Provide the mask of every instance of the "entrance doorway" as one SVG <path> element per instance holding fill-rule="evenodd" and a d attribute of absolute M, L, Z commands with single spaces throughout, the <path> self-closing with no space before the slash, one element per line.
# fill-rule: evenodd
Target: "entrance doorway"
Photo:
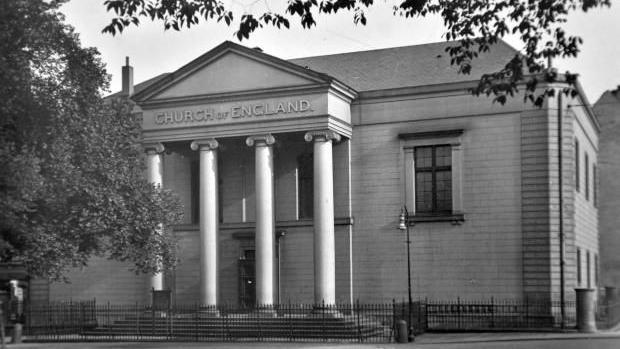
<path fill-rule="evenodd" d="M 245 249 L 239 260 L 238 268 L 239 270 L 239 306 L 243 308 L 254 308 L 255 304 L 256 296 L 255 264 L 255 249 Z"/>

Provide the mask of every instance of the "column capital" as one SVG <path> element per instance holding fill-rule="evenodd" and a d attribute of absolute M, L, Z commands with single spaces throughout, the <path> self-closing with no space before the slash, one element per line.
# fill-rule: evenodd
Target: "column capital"
<path fill-rule="evenodd" d="M 306 142 L 317 141 L 340 141 L 341 137 L 339 134 L 333 131 L 329 130 L 319 130 L 317 131 L 309 131 L 305 133 L 304 138 Z"/>
<path fill-rule="evenodd" d="M 190 145 L 190 148 L 195 151 L 196 150 L 213 150 L 218 148 L 219 147 L 219 143 L 216 139 L 212 138 L 208 138 L 210 139 L 201 139 L 192 141 Z"/>
<path fill-rule="evenodd" d="M 161 153 L 163 152 L 165 148 L 163 144 L 159 142 L 153 142 L 149 143 L 144 143 L 142 144 L 145 152 L 148 153 L 152 153 L 156 154 Z"/>
<path fill-rule="evenodd" d="M 265 134 L 261 135 L 254 135 L 247 137 L 246 142 L 247 145 L 251 147 L 256 145 L 257 146 L 269 146 L 274 144 L 275 142 L 275 138 L 273 135 L 269 134 Z"/>

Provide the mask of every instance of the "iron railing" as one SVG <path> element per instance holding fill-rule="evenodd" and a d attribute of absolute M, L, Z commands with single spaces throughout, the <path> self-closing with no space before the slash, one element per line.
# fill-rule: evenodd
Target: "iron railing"
<path fill-rule="evenodd" d="M 620 300 L 613 298 L 606 298 L 600 299 L 597 305 L 596 319 L 598 329 L 609 329 L 614 327 L 620 323 Z"/>
<path fill-rule="evenodd" d="M 40 305 L 32 305 L 26 304 L 23 309 L 23 314 L 16 316 L 22 318 L 24 325 L 26 335 L 33 336 L 53 334 L 58 335 L 76 333 L 88 328 L 97 326 L 97 306 L 94 300 L 88 301 L 70 302 L 57 302 Z M 9 310 L 9 319 L 20 312 L 14 310 Z M 16 321 L 10 319 L 9 323 Z"/>
<path fill-rule="evenodd" d="M 425 314 L 427 331 L 465 331 L 469 330 L 482 331 L 491 331 L 549 329 L 574 328 L 576 323 L 576 305 L 574 301 L 566 301 L 564 305 L 565 309 L 565 316 L 562 320 L 560 301 L 534 299 L 512 300 L 508 299 L 468 300 L 457 298 L 457 300 L 447 301 L 425 300 L 423 304 L 423 310 Z"/>
<path fill-rule="evenodd" d="M 258 307 L 250 309 L 226 305 L 211 307 L 196 305 L 177 305 L 164 310 L 153 310 L 150 306 L 132 305 L 96 304 L 86 311 L 72 304 L 53 305 L 29 308 L 25 318 L 29 319 L 24 326 L 24 334 L 28 340 L 37 341 L 296 341 L 344 341 L 367 342 L 389 342 L 393 336 L 393 304 L 364 304 L 356 303 L 341 305 L 281 304 L 268 307 Z"/>
<path fill-rule="evenodd" d="M 25 307 L 24 336 L 31 341 L 272 341 L 304 341 L 389 342 L 393 340 L 395 324 L 399 320 L 412 321 L 414 332 L 438 331 L 549 330 L 576 327 L 575 301 L 565 301 L 565 316 L 562 323 L 560 302 L 528 299 L 518 300 L 502 300 L 491 298 L 487 300 L 465 300 L 458 298 L 451 301 L 423 300 L 415 301 L 410 309 L 407 302 L 395 303 L 363 304 L 359 302 L 351 304 L 325 305 L 297 304 L 292 303 L 250 308 L 227 305 L 208 307 L 195 304 L 175 305 L 162 309 L 139 305 L 98 304 L 93 301 L 59 303 Z M 618 318 L 620 307 L 616 304 L 610 304 L 606 309 L 606 319 Z"/>

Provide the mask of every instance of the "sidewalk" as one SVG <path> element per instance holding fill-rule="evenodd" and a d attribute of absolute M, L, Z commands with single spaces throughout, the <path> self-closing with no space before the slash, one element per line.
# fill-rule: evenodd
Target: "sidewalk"
<path fill-rule="evenodd" d="M 143 342 L 104 342 L 98 343 L 94 342 L 80 343 L 38 343 L 8 344 L 6 348 L 13 349 L 114 349 L 126 348 L 131 349 L 205 348 L 231 349 L 236 348 L 258 348 L 262 349 L 275 348 L 295 348 L 338 349 L 369 348 L 382 349 L 413 348 L 419 346 L 464 343 L 507 342 L 544 341 L 604 338 L 617 339 L 620 347 L 620 325 L 611 330 L 600 331 L 595 333 L 579 333 L 575 331 L 557 332 L 500 332 L 460 333 L 426 333 L 416 337 L 414 342 L 405 344 L 393 343 L 339 343 L 335 342 L 325 343 L 279 342 Z"/>
<path fill-rule="evenodd" d="M 576 331 L 556 332 L 507 332 L 453 333 L 426 333 L 420 336 L 416 337 L 415 343 L 420 344 L 436 344 L 459 343 L 486 342 L 509 341 L 547 340 L 578 339 L 601 338 L 617 338 L 620 342 L 620 325 L 611 330 L 599 331 L 595 333 L 580 333 Z"/>

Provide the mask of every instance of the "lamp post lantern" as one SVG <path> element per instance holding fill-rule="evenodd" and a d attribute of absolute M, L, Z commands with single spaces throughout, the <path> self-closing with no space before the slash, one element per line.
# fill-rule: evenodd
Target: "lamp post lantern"
<path fill-rule="evenodd" d="M 409 342 L 414 341 L 415 337 L 413 332 L 412 319 L 412 303 L 411 280 L 411 268 L 410 247 L 411 243 L 410 236 L 409 213 L 406 206 L 401 207 L 401 212 L 399 216 L 399 230 L 404 231 L 406 230 L 407 236 L 407 269 L 408 291 L 408 338 Z"/>

